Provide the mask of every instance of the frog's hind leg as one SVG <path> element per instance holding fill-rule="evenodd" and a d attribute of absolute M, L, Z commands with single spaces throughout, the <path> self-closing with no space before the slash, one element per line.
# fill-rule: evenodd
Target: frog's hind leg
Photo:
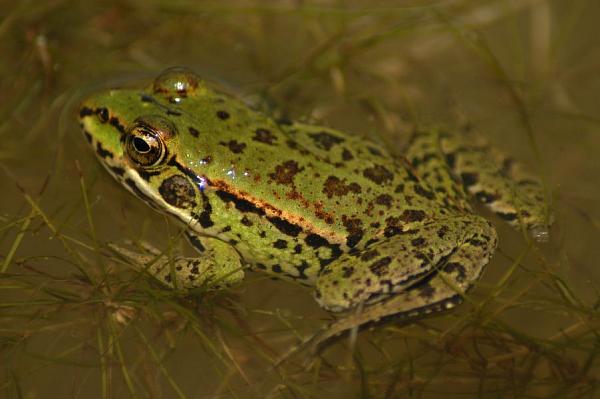
<path fill-rule="evenodd" d="M 431 162 L 446 162 L 445 170 L 450 172 L 455 181 L 460 181 L 466 192 L 484 204 L 500 217 L 515 227 L 522 226 L 536 239 L 542 241 L 548 237 L 548 227 L 552 222 L 552 217 L 548 209 L 544 189 L 539 180 L 525 172 L 520 164 L 490 147 L 482 138 L 467 130 L 455 134 L 433 128 L 415 132 L 407 151 L 409 161 L 414 165 L 417 174 L 433 187 L 440 184 L 427 175 L 431 169 Z"/>
<path fill-rule="evenodd" d="M 459 302 L 463 293 L 478 279 L 484 266 L 489 262 L 497 243 L 496 232 L 488 221 L 475 215 L 431 223 L 422 227 L 415 233 L 405 232 L 380 241 L 361 251 L 344 255 L 321 271 L 316 282 L 316 300 L 325 308 L 331 311 L 349 310 L 362 303 L 369 304 L 390 300 L 394 305 L 372 306 L 376 313 L 374 319 L 404 313 L 412 317 L 438 308 L 442 309 Z"/>
<path fill-rule="evenodd" d="M 415 245 L 423 240 L 407 235 L 398 235 L 376 244 L 355 256 L 349 255 L 327 266 L 317 280 L 317 299 L 323 307 L 332 310 L 351 310 L 351 312 L 332 323 L 306 341 L 293 352 L 306 349 L 313 354 L 328 340 L 353 328 L 368 325 L 390 319 L 408 321 L 432 313 L 449 309 L 461 303 L 465 292 L 476 282 L 492 255 L 497 244 L 497 236 L 489 221 L 476 217 L 428 225 L 421 232 L 431 238 L 427 244 Z M 361 308 L 360 303 L 373 304 Z"/>

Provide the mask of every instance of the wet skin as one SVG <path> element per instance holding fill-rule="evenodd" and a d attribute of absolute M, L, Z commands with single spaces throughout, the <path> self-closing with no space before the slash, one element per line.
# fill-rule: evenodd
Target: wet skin
<path fill-rule="evenodd" d="M 398 314 L 413 316 L 449 308 L 461 302 L 464 292 L 476 282 L 497 247 L 497 235 L 489 221 L 473 213 L 470 201 L 475 197 L 511 225 L 528 230 L 536 239 L 546 238 L 549 219 L 541 184 L 521 171 L 518 164 L 471 137 L 469 132 L 452 133 L 435 128 L 415 130 L 403 157 L 393 157 L 386 149 L 366 139 L 326 127 L 279 120 L 252 109 L 237 99 L 212 89 L 194 73 L 181 67 L 167 70 L 146 87 L 114 89 L 93 94 L 80 105 L 80 120 L 84 134 L 101 162 L 115 179 L 152 208 L 181 220 L 191 244 L 202 254 L 197 258 L 176 258 L 174 270 L 167 261 L 154 262 L 147 270 L 166 285 L 180 290 L 204 286 L 220 288 L 244 279 L 244 266 L 314 286 L 315 298 L 321 306 L 330 311 L 347 311 L 364 304 L 367 312 L 358 324 Z M 115 246 L 122 255 L 136 262 L 148 262 L 154 257 Z"/>

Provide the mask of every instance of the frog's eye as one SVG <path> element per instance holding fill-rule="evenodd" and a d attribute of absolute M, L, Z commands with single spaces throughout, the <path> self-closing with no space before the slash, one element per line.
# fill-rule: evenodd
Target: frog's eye
<path fill-rule="evenodd" d="M 165 147 L 161 139 L 153 132 L 149 130 L 141 128 L 135 128 L 137 129 L 132 129 L 126 139 L 126 153 L 130 160 L 141 167 L 150 167 L 158 165 L 164 159 Z"/>
<path fill-rule="evenodd" d="M 196 91 L 200 85 L 201 80 L 198 75 L 194 73 L 191 69 L 183 67 L 172 67 L 162 72 L 154 81 L 153 88 L 155 93 L 162 93 L 174 99 L 177 98 L 186 97 Z"/>
<path fill-rule="evenodd" d="M 128 157 L 134 164 L 144 168 L 154 167 L 162 163 L 166 158 L 167 150 L 166 141 L 173 137 L 176 133 L 175 128 L 168 120 L 158 116 L 145 116 L 137 119 L 125 135 L 125 150 Z"/>

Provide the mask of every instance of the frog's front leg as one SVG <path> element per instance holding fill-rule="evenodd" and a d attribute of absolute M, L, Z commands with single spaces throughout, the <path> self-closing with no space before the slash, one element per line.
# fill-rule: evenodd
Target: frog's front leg
<path fill-rule="evenodd" d="M 496 232 L 488 221 L 476 215 L 431 222 L 411 232 L 404 232 L 375 243 L 361 251 L 343 256 L 323 269 L 318 278 L 316 286 L 316 298 L 323 307 L 332 311 L 349 310 L 362 303 L 385 302 L 366 308 L 362 317 L 353 319 L 350 324 L 359 325 L 394 315 L 412 317 L 451 307 L 461 302 L 464 293 L 479 277 L 483 268 L 487 264 L 495 249 L 497 242 Z"/>
<path fill-rule="evenodd" d="M 145 243 L 140 244 L 140 250 L 135 250 L 112 244 L 108 245 L 112 250 L 136 268 L 146 272 L 170 288 L 184 290 L 196 288 L 220 289 L 243 280 L 244 273 L 240 257 L 235 249 L 230 245 L 215 238 L 201 237 L 191 233 L 186 233 L 188 239 L 194 248 L 200 252 L 200 256 L 196 258 L 183 257 L 178 255 L 169 257 L 166 251 L 160 251 Z"/>

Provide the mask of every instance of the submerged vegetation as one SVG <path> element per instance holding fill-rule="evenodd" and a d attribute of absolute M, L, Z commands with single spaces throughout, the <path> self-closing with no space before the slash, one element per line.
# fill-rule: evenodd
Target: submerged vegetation
<path fill-rule="evenodd" d="M 356 397 L 462 397 L 597 398 L 600 379 L 597 244 L 600 221 L 597 154 L 600 144 L 597 108 L 599 47 L 596 33 L 600 7 L 594 0 L 559 1 L 532 0 L 374 1 L 281 1 L 196 2 L 156 0 L 147 2 L 54 0 L 0 5 L 0 92 L 0 176 L 0 397 L 267 397 L 271 398 Z M 76 106 L 84 92 L 143 78 L 172 65 L 187 65 L 269 111 L 293 118 L 312 118 L 352 133 L 369 135 L 400 155 L 411 126 L 424 122 L 456 126 L 468 122 L 504 150 L 528 162 L 548 187 L 557 217 L 549 244 L 538 244 L 491 217 L 500 232 L 500 248 L 479 284 L 456 310 L 406 324 L 392 322 L 333 342 L 307 368 L 295 357 L 273 369 L 275 360 L 334 318 L 314 303 L 309 289 L 252 272 L 243 284 L 218 292 L 198 290 L 187 295 L 165 289 L 111 252 L 108 243 L 147 240 L 166 254 L 190 251 L 176 223 L 150 210 L 111 181 L 88 150 L 77 125 Z"/>

